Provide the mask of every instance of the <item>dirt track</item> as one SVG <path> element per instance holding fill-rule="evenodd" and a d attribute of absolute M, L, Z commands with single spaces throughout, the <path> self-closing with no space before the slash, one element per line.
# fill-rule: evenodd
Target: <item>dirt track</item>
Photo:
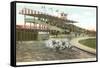
<path fill-rule="evenodd" d="M 59 60 L 70 59 L 74 59 L 89 58 L 94 58 L 97 56 L 94 55 L 81 50 L 75 47 L 72 48 L 74 49 L 67 49 L 60 51 L 62 52 L 57 52 L 53 49 L 52 49 L 45 47 L 45 43 L 44 45 L 43 41 L 38 42 L 34 41 L 35 42 L 32 42 L 28 43 L 30 42 L 26 43 L 17 43 L 16 46 L 16 61 L 19 62 L 25 62 L 40 61 L 55 60 Z"/>

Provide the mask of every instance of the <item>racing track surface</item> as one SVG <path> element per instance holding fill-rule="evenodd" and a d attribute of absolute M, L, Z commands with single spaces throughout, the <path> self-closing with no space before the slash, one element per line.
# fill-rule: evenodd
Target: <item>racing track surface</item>
<path fill-rule="evenodd" d="M 25 41 L 27 42 L 22 42 L 16 43 L 16 61 L 19 62 L 26 62 L 41 61 L 56 60 L 63 60 L 67 59 L 65 60 L 70 59 L 77 59 L 92 58 L 96 58 L 96 55 L 89 53 L 77 48 L 78 47 L 74 47 L 71 49 L 67 49 L 67 48 L 64 50 L 59 51 L 61 52 L 57 52 L 53 49 L 49 48 L 46 47 L 43 41 L 27 41 L 29 42 Z"/>

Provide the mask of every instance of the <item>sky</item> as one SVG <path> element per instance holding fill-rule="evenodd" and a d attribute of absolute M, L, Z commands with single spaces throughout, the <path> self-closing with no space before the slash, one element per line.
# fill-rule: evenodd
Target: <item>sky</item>
<path fill-rule="evenodd" d="M 80 27 L 83 28 L 90 30 L 96 30 L 96 8 L 94 7 L 86 7 L 72 6 L 66 6 L 56 5 L 52 5 L 38 4 L 39 5 L 35 4 L 23 3 L 17 3 L 16 10 L 16 14 L 17 18 L 16 16 L 17 20 L 16 18 L 17 24 L 24 24 L 24 16 L 20 14 L 19 15 L 19 11 L 23 9 L 24 8 L 28 8 L 34 10 L 35 10 L 46 13 L 52 15 L 56 16 L 60 13 L 63 12 L 67 14 L 68 16 L 66 17 L 70 20 L 73 20 L 78 22 L 73 24 L 75 24 L 75 25 Z M 46 6 L 45 7 L 45 8 L 42 7 Z M 58 12 L 55 11 L 58 10 Z"/>

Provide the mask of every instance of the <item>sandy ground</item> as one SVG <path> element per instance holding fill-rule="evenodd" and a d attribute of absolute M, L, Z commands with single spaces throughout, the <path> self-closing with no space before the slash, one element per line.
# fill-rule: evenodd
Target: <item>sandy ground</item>
<path fill-rule="evenodd" d="M 39 42 L 35 41 L 31 41 L 33 42 L 27 42 L 17 43 L 16 46 L 16 61 L 19 62 L 26 62 L 41 61 L 56 60 L 72 59 L 77 59 L 90 58 L 94 58 L 97 56 L 93 54 L 91 54 L 89 53 L 81 50 L 75 47 L 71 48 L 73 49 L 67 49 L 66 47 L 66 49 L 59 52 L 57 52 L 53 49 L 47 48 L 44 43 L 43 41 L 37 41 Z"/>

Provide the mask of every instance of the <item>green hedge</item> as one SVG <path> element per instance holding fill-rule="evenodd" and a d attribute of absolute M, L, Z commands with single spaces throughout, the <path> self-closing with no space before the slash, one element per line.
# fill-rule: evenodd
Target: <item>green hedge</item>
<path fill-rule="evenodd" d="M 38 32 L 36 31 L 32 31 L 20 30 L 16 30 L 16 40 L 19 41 L 26 41 L 37 40 L 38 38 Z"/>

